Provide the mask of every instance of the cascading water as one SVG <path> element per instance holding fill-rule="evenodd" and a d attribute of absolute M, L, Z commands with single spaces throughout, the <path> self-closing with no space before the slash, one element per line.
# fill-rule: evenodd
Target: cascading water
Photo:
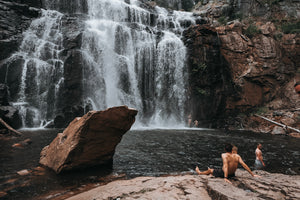
<path fill-rule="evenodd" d="M 82 49 L 85 61 L 83 74 L 84 95 L 85 103 L 93 106 L 93 109 L 101 110 L 113 106 L 124 105 L 124 104 L 139 110 L 139 114 L 137 122 L 141 125 L 167 127 L 165 126 L 183 125 L 184 121 L 184 111 L 186 95 L 186 78 L 185 69 L 186 49 L 183 43 L 180 39 L 180 34 L 183 30 L 181 24 L 186 19 L 193 23 L 192 13 L 180 12 L 175 11 L 171 16 L 165 9 L 157 7 L 155 13 L 151 13 L 147 10 L 141 8 L 138 1 L 129 1 L 132 3 L 127 3 L 121 0 L 88 0 L 89 19 L 86 23 L 86 30 L 83 37 L 83 45 Z"/>
<path fill-rule="evenodd" d="M 76 6 L 76 2 L 83 2 L 83 0 L 72 1 L 71 12 L 78 13 L 88 10 L 88 18 L 85 22 L 85 28 L 82 34 L 82 41 L 78 47 L 82 58 L 76 65 L 77 73 L 82 73 L 81 88 L 77 88 L 80 100 L 75 105 L 86 109 L 102 110 L 113 106 L 126 105 L 137 109 L 139 113 L 135 125 L 157 127 L 184 126 L 184 112 L 186 96 L 186 49 L 180 38 L 185 26 L 195 23 L 192 13 L 175 11 L 170 13 L 165 9 L 158 7 L 145 9 L 145 5 L 136 0 L 88 0 L 82 5 Z M 18 107 L 23 120 L 23 127 L 40 127 L 52 120 L 63 112 L 65 108 L 69 106 L 63 95 L 67 93 L 67 81 L 73 77 L 63 77 L 73 68 L 73 63 L 65 64 L 67 52 L 63 48 L 63 41 L 62 20 L 63 14 L 49 9 L 65 10 L 68 1 L 48 0 L 42 0 L 46 6 L 50 6 L 48 10 L 43 10 L 40 18 L 33 20 L 29 28 L 24 34 L 23 41 L 18 51 L 10 57 L 8 67 L 15 67 L 14 62 L 22 63 L 22 72 L 19 85 L 18 94 L 13 97 L 14 105 Z M 67 14 L 64 19 L 69 19 Z M 65 27 L 64 31 L 68 31 Z"/>
<path fill-rule="evenodd" d="M 9 59 L 11 62 L 17 59 L 21 59 L 23 64 L 22 68 L 21 83 L 18 96 L 14 105 L 18 107 L 22 118 L 24 127 L 39 127 L 45 125 L 43 124 L 52 119 L 55 115 L 56 102 L 61 86 L 63 83 L 63 61 L 59 59 L 59 53 L 62 47 L 62 35 L 60 32 L 60 25 L 62 14 L 58 12 L 49 10 L 50 11 L 42 10 L 42 16 L 32 22 L 28 30 L 24 34 L 24 38 L 18 52 L 12 55 Z"/>

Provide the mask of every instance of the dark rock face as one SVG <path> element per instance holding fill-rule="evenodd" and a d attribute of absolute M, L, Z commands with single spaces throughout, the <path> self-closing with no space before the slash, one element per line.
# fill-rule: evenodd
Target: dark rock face
<path fill-rule="evenodd" d="M 122 136 L 130 129 L 135 120 L 137 110 L 128 108 L 127 106 L 122 106 L 118 107 L 113 107 L 103 111 L 91 111 L 82 117 L 75 118 L 64 131 L 63 133 L 59 133 L 57 137 L 53 140 L 51 144 L 47 146 L 41 151 L 40 164 L 44 165 L 52 169 L 57 173 L 68 170 L 83 168 L 103 164 L 111 163 L 117 144 L 121 141 Z"/>
<path fill-rule="evenodd" d="M 9 100 L 8 89 L 6 85 L 4 84 L 0 84 L 0 118 L 2 118 L 7 124 L 16 129 L 21 127 L 22 126 L 22 122 L 17 109 L 12 106 L 9 105 Z"/>
<path fill-rule="evenodd" d="M 228 72 L 228 66 L 222 55 L 220 50 L 221 46 L 220 40 L 215 29 L 205 25 L 203 26 L 196 26 L 192 27 L 186 31 L 184 33 L 186 39 L 185 42 L 188 48 L 189 60 L 189 75 L 190 73 L 189 81 L 190 85 L 189 89 L 190 101 L 187 105 L 192 105 L 187 109 L 192 111 L 192 118 L 196 119 L 200 122 L 200 126 L 207 125 L 207 121 L 211 121 L 218 117 L 222 117 L 225 109 L 226 97 L 230 87 L 230 75 Z"/>
<path fill-rule="evenodd" d="M 32 18 L 35 18 L 39 16 L 39 10 L 31 7 L 25 4 L 21 4 L 5 1 L 0 1 L 1 26 L 0 37 L 0 61 L 4 59 L 9 57 L 11 54 L 17 50 L 19 46 L 22 39 L 22 32 L 26 30 L 30 24 Z"/>
<path fill-rule="evenodd" d="M 182 9 L 187 11 L 191 10 L 194 4 L 194 1 L 192 0 L 155 0 L 155 1 L 159 6 L 175 10 L 182 10 Z"/>
<path fill-rule="evenodd" d="M 300 52 L 299 34 L 284 34 L 281 40 L 276 40 L 275 33 L 271 23 L 258 25 L 262 33 L 249 38 L 243 34 L 243 27 L 238 22 L 234 24 L 216 29 L 203 26 L 194 26 L 185 32 L 186 41 L 185 42 L 189 49 L 190 80 L 191 86 L 190 97 L 191 105 L 197 105 L 193 108 L 189 108 L 193 111 L 193 118 L 201 121 L 203 119 L 216 119 L 221 116 L 234 116 L 238 113 L 246 113 L 263 106 L 273 109 L 291 108 L 295 108 L 299 107 L 299 100 L 292 87 L 293 83 L 296 78 L 298 69 L 297 64 Z"/>
<path fill-rule="evenodd" d="M 6 106 L 9 105 L 8 100 L 8 89 L 6 85 L 4 84 L 0 84 L 0 105 Z"/>
<path fill-rule="evenodd" d="M 14 100 L 18 98 L 18 96 L 17 96 L 19 91 L 21 82 L 22 66 L 24 64 L 24 60 L 20 57 L 18 57 L 11 61 L 5 62 L 3 62 L 2 66 L 0 63 L 0 82 L 5 84 L 10 87 L 8 89 L 9 93 L 9 96 L 10 100 Z"/>
<path fill-rule="evenodd" d="M 50 0 L 52 1 L 46 0 L 39 0 L 41 1 L 44 8 L 49 9 L 60 11 L 60 12 L 68 14 L 85 13 L 87 13 L 88 8 L 87 1 L 88 0 L 75 0 L 71 1 L 67 0 Z"/>
<path fill-rule="evenodd" d="M 17 2 L 15 3 L 25 4 L 29 6 L 38 8 L 42 7 L 42 0 L 11 0 L 11 2 Z"/>
<path fill-rule="evenodd" d="M 54 122 L 54 126 L 58 128 L 66 127 L 75 117 L 80 116 L 89 111 L 90 109 L 83 108 L 83 88 L 82 84 L 83 72 L 82 66 L 84 66 L 80 49 L 81 47 L 82 36 L 83 28 L 83 22 L 79 19 L 72 17 L 64 17 L 63 20 L 63 30 L 62 30 L 64 37 L 63 44 L 64 50 L 61 54 L 61 56 L 64 61 L 64 84 L 62 90 L 62 94 L 58 101 L 58 112 L 56 115 Z"/>
<path fill-rule="evenodd" d="M 5 122 L 11 126 L 16 129 L 22 127 L 22 122 L 17 109 L 9 105 L 9 101 L 16 98 L 19 90 L 19 86 L 21 81 L 21 77 L 22 69 L 20 64 L 24 61 L 20 60 L 22 59 L 4 60 L 10 57 L 13 53 L 17 51 L 21 42 L 23 37 L 22 34 L 29 26 L 32 20 L 40 15 L 40 11 L 36 9 L 29 6 L 35 6 L 36 1 L 28 1 L 29 5 L 23 4 L 18 3 L 25 3 L 21 1 L 14 1 L 10 2 L 6 1 L 0 1 L 1 28 L 0 35 L 0 83 L 5 83 L 4 87 L 5 88 L 1 87 L 0 114 L 0 116 Z M 41 5 L 38 3 L 37 7 Z"/>
<path fill-rule="evenodd" d="M 17 109 L 12 106 L 0 106 L 0 118 L 2 118 L 7 124 L 16 129 L 21 128 L 22 124 L 22 121 L 19 115 L 19 113 Z"/>

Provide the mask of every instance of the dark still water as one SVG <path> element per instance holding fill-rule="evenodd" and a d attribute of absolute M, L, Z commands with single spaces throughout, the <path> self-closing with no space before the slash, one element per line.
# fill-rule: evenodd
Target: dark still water
<path fill-rule="evenodd" d="M 56 197 L 63 196 L 65 192 L 71 193 L 80 187 L 90 184 L 97 184 L 101 182 L 103 178 L 117 174 L 125 174 L 129 178 L 140 176 L 157 176 L 167 174 L 177 174 L 185 172 L 193 171 L 197 164 L 200 169 L 205 170 L 209 167 L 219 167 L 222 165 L 221 154 L 224 148 L 224 143 L 229 142 L 234 144 L 239 148 L 238 152 L 249 167 L 252 168 L 255 158 L 254 151 L 258 142 L 263 144 L 262 150 L 265 162 L 267 166 L 266 171 L 283 173 L 288 174 L 300 174 L 300 151 L 299 149 L 300 139 L 283 136 L 275 136 L 263 134 L 245 133 L 247 132 L 226 133 L 216 130 L 184 129 L 186 130 L 133 130 L 125 134 L 121 142 L 118 146 L 114 157 L 113 170 L 102 167 L 97 167 L 80 171 L 58 175 L 49 170 L 44 171 L 41 173 L 35 169 L 38 165 L 40 151 L 53 140 L 60 131 L 58 130 L 41 130 L 21 131 L 24 135 L 20 138 L 16 138 L 8 140 L 0 139 L 0 199 L 55 199 Z M 23 148 L 11 148 L 12 144 L 29 138 L 33 143 Z M 23 176 L 18 175 L 17 172 L 24 169 L 33 170 L 29 175 Z"/>
<path fill-rule="evenodd" d="M 201 170 L 205 170 L 209 167 L 213 168 L 222 166 L 222 162 L 221 155 L 224 151 L 224 143 L 232 143 L 238 147 L 238 152 L 246 164 L 252 169 L 255 159 L 255 150 L 258 142 L 264 146 L 262 150 L 265 164 L 267 166 L 265 170 L 269 172 L 275 172 L 289 174 L 300 174 L 300 139 L 284 136 L 280 136 L 242 132 L 226 133 L 215 130 L 194 130 L 188 129 L 186 130 L 156 130 L 132 131 L 126 134 L 117 148 L 114 158 L 114 171 L 121 173 L 125 173 L 131 177 L 146 175 L 156 176 L 164 174 L 177 173 L 194 170 L 197 164 Z"/>

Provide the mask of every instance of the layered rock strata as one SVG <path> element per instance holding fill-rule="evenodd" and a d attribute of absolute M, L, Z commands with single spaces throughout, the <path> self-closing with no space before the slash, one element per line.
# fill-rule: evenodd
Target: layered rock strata
<path fill-rule="evenodd" d="M 298 66 L 300 55 L 300 51 L 299 34 L 283 34 L 279 32 L 272 23 L 258 23 L 255 25 L 258 31 L 255 35 L 251 36 L 247 35 L 247 26 L 236 20 L 232 24 L 215 28 L 208 26 L 194 26 L 185 31 L 185 42 L 189 50 L 190 92 L 190 105 L 194 106 L 190 108 L 193 112 L 193 118 L 199 120 L 209 120 L 239 115 L 241 113 L 246 114 L 264 108 L 272 110 L 278 110 L 289 109 L 289 111 L 299 108 L 300 104 L 300 100 L 294 90 L 293 85 L 295 80 L 299 78 Z M 282 34 L 280 40 L 277 36 Z"/>

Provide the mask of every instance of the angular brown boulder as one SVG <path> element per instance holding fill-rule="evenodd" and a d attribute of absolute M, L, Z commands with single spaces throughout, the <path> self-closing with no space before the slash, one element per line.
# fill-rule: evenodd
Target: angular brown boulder
<path fill-rule="evenodd" d="M 59 173 L 63 171 L 110 163 L 114 154 L 116 145 L 121 141 L 122 137 L 131 127 L 135 120 L 135 117 L 138 111 L 134 109 L 131 109 L 126 106 L 121 106 L 119 107 L 113 107 L 103 111 L 91 111 L 82 117 L 75 118 L 63 132 L 58 134 L 51 144 L 47 146 L 41 151 L 40 164 L 48 167 L 52 169 L 57 173 Z"/>

